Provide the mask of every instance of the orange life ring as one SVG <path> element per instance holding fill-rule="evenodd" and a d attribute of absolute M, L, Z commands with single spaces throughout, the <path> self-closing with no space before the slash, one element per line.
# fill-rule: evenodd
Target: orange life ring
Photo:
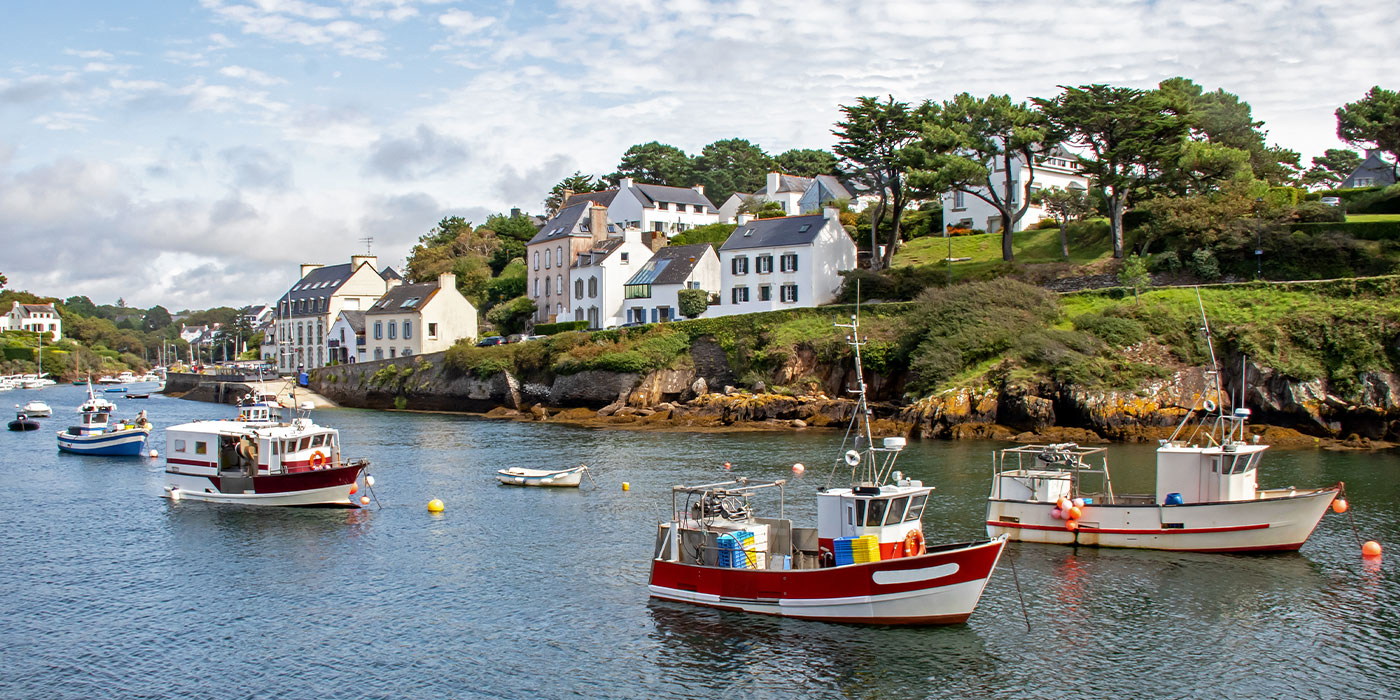
<path fill-rule="evenodd" d="M 926 553 L 925 541 L 921 531 L 917 529 L 909 531 L 904 539 L 903 544 L 903 552 L 904 556 L 909 557 L 920 556 Z"/>
<path fill-rule="evenodd" d="M 317 451 L 312 454 L 310 461 L 311 467 L 314 469 L 319 469 L 326 463 L 326 457 L 321 451 Z"/>

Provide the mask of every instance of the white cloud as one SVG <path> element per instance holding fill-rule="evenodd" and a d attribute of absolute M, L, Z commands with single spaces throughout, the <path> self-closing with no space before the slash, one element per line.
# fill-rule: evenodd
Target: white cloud
<path fill-rule="evenodd" d="M 100 121 L 97 117 L 89 114 L 69 112 L 57 112 L 40 115 L 33 120 L 34 123 L 46 129 L 54 131 L 86 131 L 89 126 Z"/>
<path fill-rule="evenodd" d="M 327 46 L 344 55 L 369 59 L 380 59 L 385 55 L 381 45 L 386 36 L 381 32 L 352 21 L 340 19 L 342 15 L 339 9 L 291 0 L 258 0 L 251 5 L 221 0 L 201 0 L 203 6 L 225 21 L 238 25 L 244 33 L 262 36 L 277 42 L 313 46 Z"/>
<path fill-rule="evenodd" d="M 109 60 L 115 57 L 111 52 L 100 50 L 87 50 L 65 49 L 64 54 L 86 59 L 103 60 Z"/>
<path fill-rule="evenodd" d="M 257 85 L 268 86 L 283 84 L 287 83 L 285 79 L 273 76 L 258 70 L 241 66 L 233 65 L 221 68 L 219 72 L 222 76 L 243 80 Z"/>
<path fill-rule="evenodd" d="M 439 24 L 460 36 L 474 34 L 492 25 L 496 20 L 491 17 L 480 17 L 467 10 L 449 10 L 438 17 Z"/>

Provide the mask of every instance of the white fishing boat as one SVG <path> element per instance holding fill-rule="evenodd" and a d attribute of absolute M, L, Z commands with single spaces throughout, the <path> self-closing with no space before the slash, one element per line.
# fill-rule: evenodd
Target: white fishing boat
<path fill-rule="evenodd" d="M 165 496 L 175 501 L 188 500 L 263 506 L 327 506 L 360 507 L 362 500 L 351 499 L 359 490 L 358 478 L 369 466 L 368 459 L 347 460 L 342 457 L 338 431 L 314 423 L 309 416 L 311 403 L 304 403 L 291 423 L 279 422 L 266 405 L 241 406 L 236 420 L 203 420 L 166 428 L 166 471 Z M 366 474 L 366 483 L 372 485 L 372 478 Z"/>
<path fill-rule="evenodd" d="M 673 486 L 670 519 L 658 526 L 648 591 L 655 598 L 741 611 L 807 619 L 870 624 L 952 624 L 965 622 L 974 610 L 1004 548 L 1007 537 L 925 546 L 922 517 L 933 488 L 892 470 L 905 442 L 903 437 L 887 437 L 876 447 L 871 430 L 860 356 L 858 322 L 853 318 L 848 339 L 855 352 L 858 401 L 847 436 L 854 439 L 832 468 L 851 470 L 851 486 L 818 489 L 816 527 L 795 527 L 785 514 L 785 480 L 765 481 L 745 478 L 698 486 Z M 777 517 L 759 517 L 753 500 L 777 492 Z"/>
<path fill-rule="evenodd" d="M 52 416 L 52 408 L 45 402 L 36 399 L 30 401 L 23 405 L 21 411 L 31 417 L 47 417 Z"/>
<path fill-rule="evenodd" d="M 589 471 L 586 465 L 559 470 L 546 470 L 515 467 L 499 470 L 496 477 L 501 483 L 511 485 L 546 487 L 580 487 L 583 475 Z"/>
<path fill-rule="evenodd" d="M 1341 484 L 1318 488 L 1258 488 L 1259 463 L 1268 447 L 1246 433 L 1249 408 L 1227 408 L 1217 371 L 1212 371 L 1214 400 L 1204 398 L 1189 410 L 1170 438 L 1162 441 L 1156 452 L 1155 494 L 1121 494 L 1114 491 L 1104 448 L 1084 448 L 1075 444 L 1027 445 L 1001 450 L 994 464 L 986 518 L 987 533 L 1027 542 L 1203 552 L 1295 551 L 1304 544 L 1342 488 Z M 1208 322 L 1203 328 L 1213 358 Z"/>

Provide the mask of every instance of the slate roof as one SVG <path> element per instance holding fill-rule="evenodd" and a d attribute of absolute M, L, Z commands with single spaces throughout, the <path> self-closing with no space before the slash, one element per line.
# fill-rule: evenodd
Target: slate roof
<path fill-rule="evenodd" d="M 339 313 L 345 318 L 347 323 L 356 334 L 363 334 L 365 326 L 364 320 L 365 312 L 361 310 L 346 310 Z"/>
<path fill-rule="evenodd" d="M 824 187 L 832 194 L 835 199 L 852 199 L 852 193 L 836 178 L 829 175 L 820 175 L 815 178 L 816 182 L 820 184 Z"/>
<path fill-rule="evenodd" d="M 571 268 L 587 267 L 604 260 L 624 244 L 624 237 L 617 236 L 607 238 L 594 244 L 590 251 L 579 254 L 573 262 Z"/>
<path fill-rule="evenodd" d="M 679 284 L 684 283 L 708 249 L 710 244 L 694 244 L 690 245 L 668 246 L 656 252 L 650 260 L 631 278 L 625 284 L 629 285 L 644 284 Z"/>
<path fill-rule="evenodd" d="M 685 188 L 646 184 L 634 184 L 631 189 L 645 207 L 652 207 L 657 202 L 678 203 L 703 206 L 710 211 L 716 210 L 715 205 L 704 195 L 692 188 Z"/>
<path fill-rule="evenodd" d="M 753 220 L 746 224 L 737 226 L 719 250 L 732 250 L 807 245 L 812 243 L 825 225 L 825 216 L 821 214 Z"/>
<path fill-rule="evenodd" d="M 1343 188 L 1357 187 L 1356 178 L 1370 178 L 1372 186 L 1388 186 L 1396 183 L 1395 171 L 1391 164 L 1380 157 L 1379 152 L 1373 149 L 1368 149 L 1365 157 L 1353 172 L 1349 174 L 1342 184 Z"/>
<path fill-rule="evenodd" d="M 43 312 L 54 312 L 56 307 L 51 303 L 46 304 L 20 304 L 21 308 L 28 313 Z"/>
<path fill-rule="evenodd" d="M 380 275 L 385 281 L 399 280 L 403 280 L 404 278 L 390 266 L 386 266 L 383 270 L 380 271 Z"/>
<path fill-rule="evenodd" d="M 560 213 L 564 209 L 581 203 L 592 202 L 605 206 L 610 206 L 618 192 L 617 188 L 603 191 L 588 193 L 577 193 L 569 197 L 561 206 Z"/>
<path fill-rule="evenodd" d="M 588 220 L 588 214 L 591 204 L 591 200 L 583 199 L 561 209 L 539 231 L 526 245 L 532 245 L 538 243 L 557 239 L 561 240 L 570 236 L 590 236 L 591 234 L 581 228 L 580 224 L 586 224 Z M 574 197 L 569 200 L 574 202 Z"/>
<path fill-rule="evenodd" d="M 755 194 L 762 195 L 767 195 L 788 192 L 804 192 L 811 186 L 812 182 L 811 178 L 802 177 L 784 174 L 779 174 L 779 184 L 776 192 L 770 193 L 766 185 L 758 190 Z"/>
<path fill-rule="evenodd" d="M 278 305 L 287 300 L 291 300 L 291 316 L 305 315 L 297 310 L 297 301 L 331 296 L 347 281 L 354 271 L 349 262 L 340 264 L 320 267 L 310 272 L 296 283 L 289 291 L 279 298 Z M 402 279 L 399 274 L 387 265 L 379 274 L 384 280 Z"/>
<path fill-rule="evenodd" d="M 437 281 L 428 283 L 410 284 L 399 285 L 391 289 L 368 309 L 362 312 L 366 315 L 381 315 L 411 313 L 421 309 L 439 289 Z"/>

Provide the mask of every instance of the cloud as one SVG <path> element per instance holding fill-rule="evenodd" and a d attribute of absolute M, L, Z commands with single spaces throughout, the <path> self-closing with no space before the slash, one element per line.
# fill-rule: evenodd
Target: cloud
<path fill-rule="evenodd" d="M 222 76 L 243 80 L 261 86 L 267 86 L 283 84 L 287 83 L 285 79 L 269 75 L 255 69 L 234 65 L 220 68 L 219 72 Z"/>
<path fill-rule="evenodd" d="M 100 121 L 98 117 L 89 114 L 68 112 L 56 112 L 38 116 L 32 122 L 46 129 L 54 131 L 86 131 L 89 126 Z"/>
<path fill-rule="evenodd" d="M 66 49 L 64 52 L 65 54 L 81 58 L 97 60 L 111 60 L 115 56 L 108 51 L 98 50 L 88 50 Z"/>
<path fill-rule="evenodd" d="M 224 165 L 231 173 L 231 183 L 238 188 L 256 190 L 285 190 L 292 186 L 292 166 L 288 161 L 263 148 L 243 146 L 221 150 L 219 157 Z"/>
<path fill-rule="evenodd" d="M 441 134 L 425 124 L 420 124 L 411 135 L 397 138 L 385 136 L 374 143 L 363 173 L 401 181 L 456 171 L 465 166 L 469 151 L 463 142 Z"/>
<path fill-rule="evenodd" d="M 496 20 L 491 17 L 479 17 L 467 10 L 449 10 L 438 16 L 438 23 L 457 35 L 471 35 L 494 24 Z"/>
<path fill-rule="evenodd" d="M 383 59 L 385 52 L 381 45 L 386 37 L 381 31 L 342 18 L 341 9 L 293 0 L 258 0 L 253 6 L 222 0 L 201 0 L 201 4 L 222 20 L 239 26 L 244 33 L 262 36 L 277 42 L 313 46 L 328 46 L 343 55 L 369 59 Z"/>

